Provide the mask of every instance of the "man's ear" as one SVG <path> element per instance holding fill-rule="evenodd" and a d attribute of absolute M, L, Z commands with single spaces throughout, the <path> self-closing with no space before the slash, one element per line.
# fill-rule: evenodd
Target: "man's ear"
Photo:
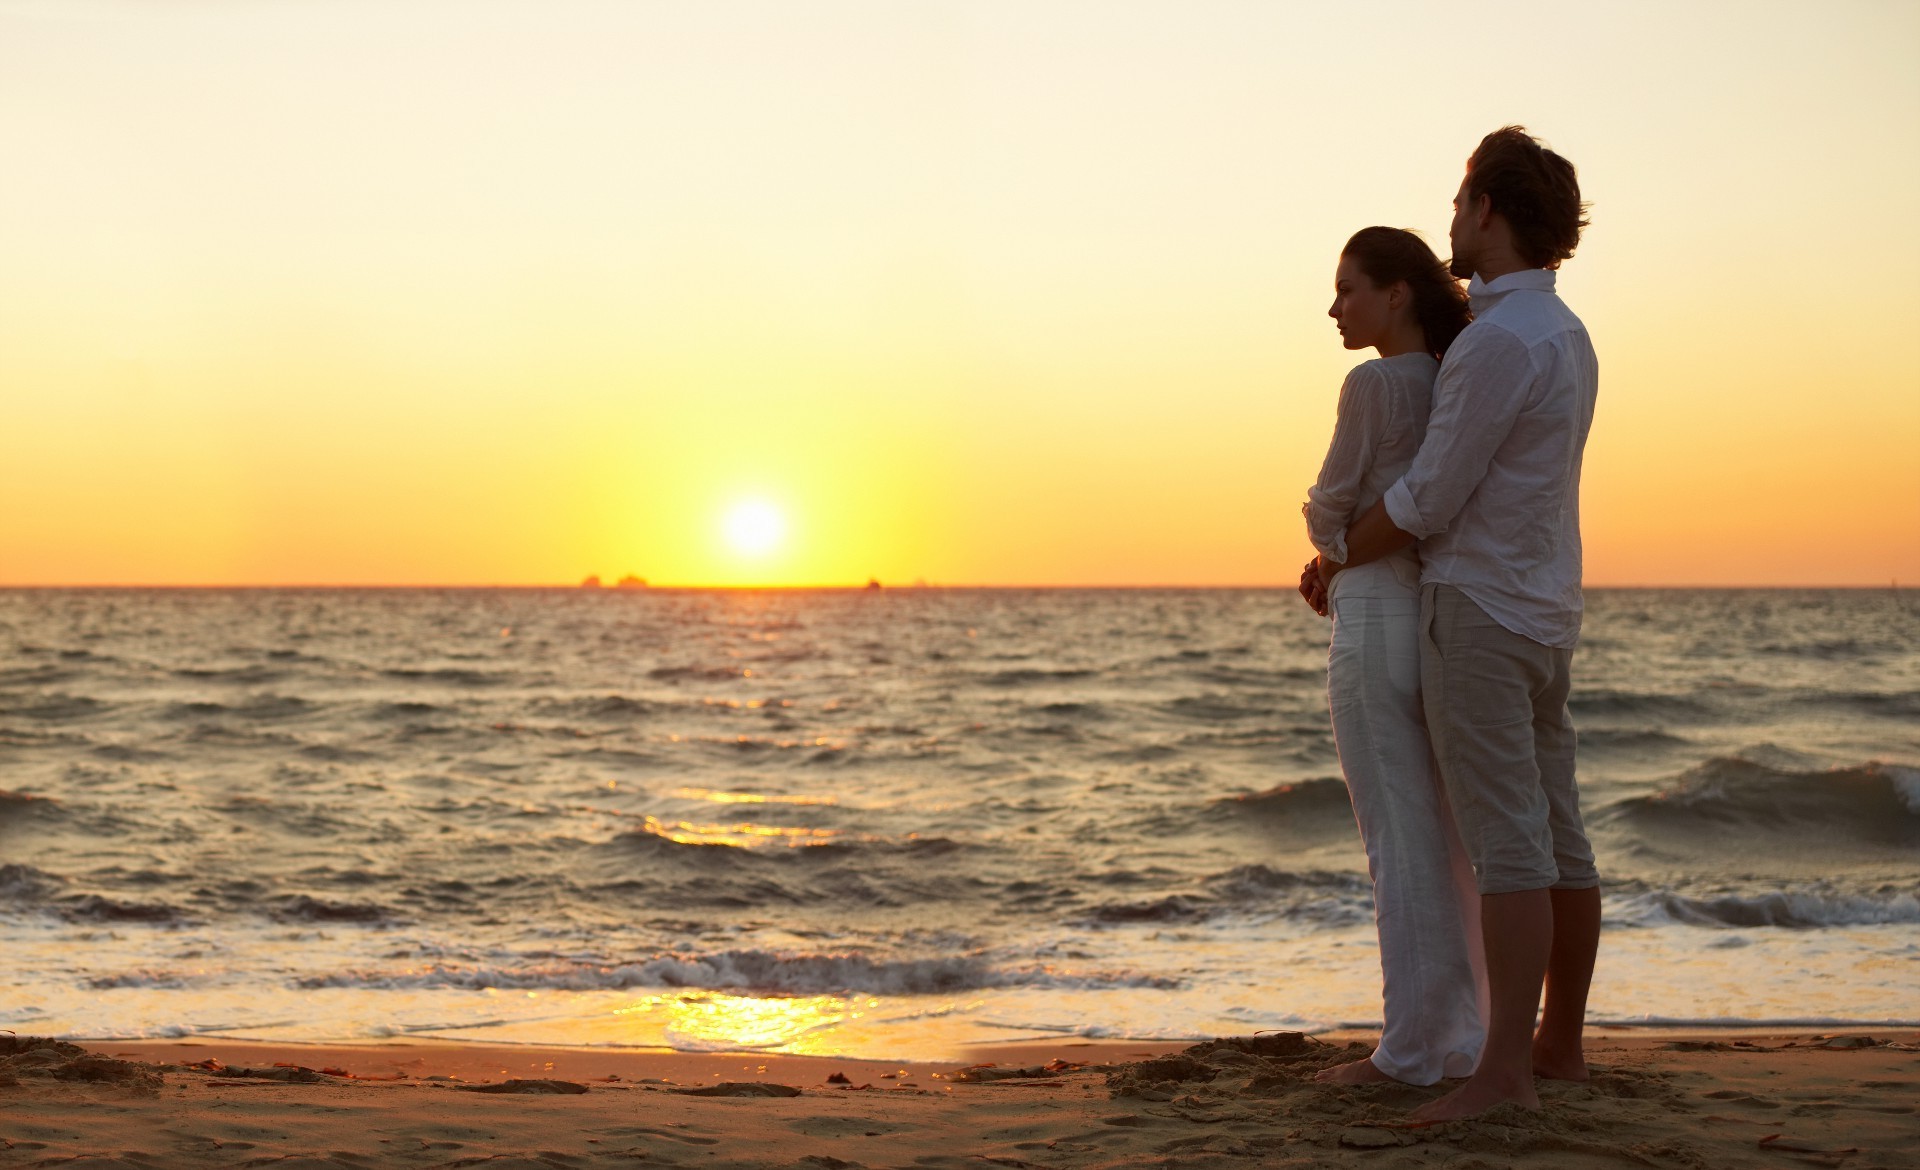
<path fill-rule="evenodd" d="M 1494 212 L 1492 207 L 1490 194 L 1480 194 L 1475 201 L 1475 214 L 1477 226 L 1483 231 L 1487 230 L 1491 225 Z"/>

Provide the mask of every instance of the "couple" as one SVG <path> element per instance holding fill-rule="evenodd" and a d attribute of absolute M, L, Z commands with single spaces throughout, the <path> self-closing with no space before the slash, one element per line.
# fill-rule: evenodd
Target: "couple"
<path fill-rule="evenodd" d="M 1341 1083 L 1396 1080 L 1418 1085 L 1466 1075 L 1467 1082 L 1414 1114 L 1425 1121 L 1472 1116 L 1503 1102 L 1539 1107 L 1533 1076 L 1586 1080 L 1581 1033 L 1600 929 L 1598 876 L 1577 805 L 1573 730 L 1565 703 L 1582 608 L 1578 481 L 1597 388 L 1597 360 L 1583 324 L 1556 295 L 1554 269 L 1573 253 L 1585 221 L 1573 166 L 1518 127 L 1503 127 L 1478 144 L 1455 199 L 1450 270 L 1413 233 L 1375 226 L 1353 235 L 1339 261 L 1332 309 L 1347 349 L 1375 348 L 1380 356 L 1353 369 L 1341 390 L 1334 440 L 1304 510 L 1317 557 L 1306 565 L 1299 589 L 1316 611 L 1333 619 L 1328 688 L 1335 739 L 1372 873 L 1383 974 L 1384 1030 L 1372 1056 L 1320 1074 Z"/>

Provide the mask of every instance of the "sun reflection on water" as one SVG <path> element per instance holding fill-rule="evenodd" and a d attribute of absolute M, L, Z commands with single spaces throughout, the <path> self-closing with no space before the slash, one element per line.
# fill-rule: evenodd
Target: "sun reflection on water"
<path fill-rule="evenodd" d="M 781 841 L 792 848 L 828 844 L 841 833 L 838 829 L 768 825 L 746 822 L 728 825 L 714 824 L 698 824 L 682 821 L 669 824 L 649 815 L 643 820 L 644 831 L 680 844 L 730 846 L 740 848 L 749 848 Z"/>
<path fill-rule="evenodd" d="M 762 794 L 724 791 L 693 787 L 680 787 L 670 794 L 678 798 L 704 800 L 717 803 L 778 803 L 800 805 L 834 805 L 838 803 L 837 798 L 832 796 L 793 795 Z"/>
<path fill-rule="evenodd" d="M 797 1054 L 827 1054 L 834 1044 L 829 1030 L 861 1016 L 860 1002 L 831 995 L 763 998 L 714 994 L 645 996 L 613 1011 L 614 1016 L 663 1016 L 666 1041 L 680 1051 L 723 1051 L 741 1049 L 774 1049 Z"/>

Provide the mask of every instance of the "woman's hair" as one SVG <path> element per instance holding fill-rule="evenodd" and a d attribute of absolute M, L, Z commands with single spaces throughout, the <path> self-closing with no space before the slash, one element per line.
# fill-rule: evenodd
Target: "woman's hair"
<path fill-rule="evenodd" d="M 1417 233 L 1403 229 L 1375 226 L 1357 231 L 1345 245 L 1341 256 L 1352 258 L 1377 289 L 1405 280 L 1412 292 L 1414 316 L 1423 333 L 1425 350 L 1438 360 L 1472 319 L 1465 291 Z"/>

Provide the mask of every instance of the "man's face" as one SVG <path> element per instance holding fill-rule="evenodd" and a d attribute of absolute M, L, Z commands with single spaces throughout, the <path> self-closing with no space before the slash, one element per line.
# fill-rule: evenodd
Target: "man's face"
<path fill-rule="evenodd" d="M 1451 256 L 1449 271 L 1455 278 L 1466 279 L 1474 276 L 1479 246 L 1478 218 L 1474 201 L 1469 194 L 1467 178 L 1463 179 L 1454 199 L 1454 212 L 1449 229 Z"/>

